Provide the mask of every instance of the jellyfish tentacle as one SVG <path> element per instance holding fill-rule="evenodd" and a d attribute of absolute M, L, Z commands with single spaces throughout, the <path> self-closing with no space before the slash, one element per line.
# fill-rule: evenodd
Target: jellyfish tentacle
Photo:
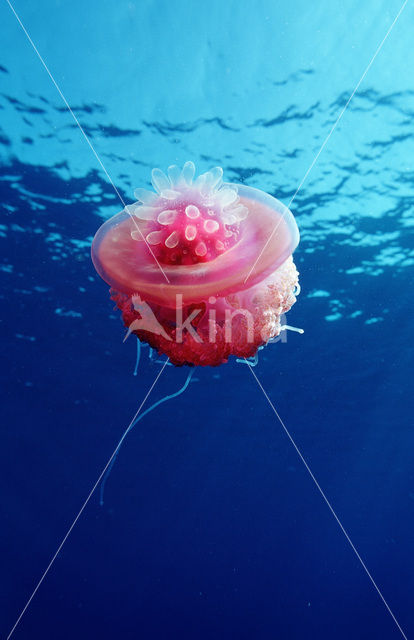
<path fill-rule="evenodd" d="M 137 340 L 137 350 L 136 361 L 134 370 L 133 375 L 136 376 L 138 371 L 139 361 L 140 363 L 141 347 L 141 342 L 138 337 Z"/>
<path fill-rule="evenodd" d="M 280 327 L 280 331 L 288 330 L 294 332 L 298 332 L 296 333 L 303 334 L 305 329 L 294 327 L 290 325 L 285 324 Z"/>
<path fill-rule="evenodd" d="M 184 393 L 191 381 L 195 369 L 191 367 L 185 381 L 181 388 L 177 391 L 163 397 L 154 403 L 147 409 L 137 416 L 137 417 L 132 423 L 127 430 L 119 443 L 111 462 L 106 471 L 101 484 L 100 491 L 100 506 L 103 506 L 104 502 L 104 495 L 105 485 L 113 467 L 123 442 L 134 426 L 147 415 L 164 402 L 171 400 Z"/>
<path fill-rule="evenodd" d="M 242 364 L 246 364 L 249 366 L 253 367 L 257 365 L 259 360 L 258 351 L 255 355 L 249 358 L 236 358 L 236 362 Z"/>

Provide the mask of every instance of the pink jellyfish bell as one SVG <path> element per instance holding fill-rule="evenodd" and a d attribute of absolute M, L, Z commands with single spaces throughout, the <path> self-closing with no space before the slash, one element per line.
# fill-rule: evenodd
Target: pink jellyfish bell
<path fill-rule="evenodd" d="M 298 274 L 291 256 L 299 241 L 298 227 L 290 210 L 273 197 L 255 188 L 222 182 L 223 169 L 216 167 L 194 179 L 195 165 L 187 161 L 181 169 L 175 165 L 169 167 L 167 176 L 159 169 L 152 170 L 152 182 L 155 192 L 139 189 L 134 192 L 138 200 L 104 223 L 97 232 L 92 245 L 92 258 L 97 272 L 111 287 L 111 295 L 120 310 L 129 334 L 133 333 L 160 353 L 166 354 L 174 365 L 218 365 L 227 361 L 230 355 L 245 358 L 254 356 L 259 348 L 277 336 L 281 330 L 280 316 L 294 305 L 298 282 Z"/>

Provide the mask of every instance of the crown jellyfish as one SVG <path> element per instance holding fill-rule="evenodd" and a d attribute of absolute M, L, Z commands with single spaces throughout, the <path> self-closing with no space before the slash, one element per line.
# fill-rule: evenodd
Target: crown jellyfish
<path fill-rule="evenodd" d="M 291 256 L 299 241 L 299 231 L 291 211 L 272 196 L 255 188 L 222 182 L 223 170 L 218 166 L 195 178 L 195 165 L 187 161 L 181 169 L 175 165 L 169 167 L 167 176 L 159 169 L 152 170 L 154 192 L 139 188 L 135 192 L 137 201 L 104 223 L 96 233 L 92 246 L 92 259 L 98 273 L 111 287 L 111 296 L 120 310 L 129 334 L 133 333 L 161 354 L 166 354 L 174 365 L 221 365 L 232 355 L 240 358 L 253 358 L 259 348 L 276 338 L 282 329 L 280 318 L 295 303 L 298 290 L 298 274 Z"/>

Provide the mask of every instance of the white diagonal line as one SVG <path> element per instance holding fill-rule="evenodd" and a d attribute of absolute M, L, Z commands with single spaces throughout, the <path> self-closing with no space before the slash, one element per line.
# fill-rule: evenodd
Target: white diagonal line
<path fill-rule="evenodd" d="M 252 374 L 285 432 L 309 474 L 322 497 L 336 521 L 345 537 L 363 568 L 382 601 L 400 632 L 403 638 L 407 640 L 407 637 L 401 627 L 379 588 L 348 534 L 332 506 L 318 482 L 301 452 L 281 418 L 250 364 L 246 361 Z"/>
<path fill-rule="evenodd" d="M 15 16 L 27 38 L 38 57 L 67 108 L 90 148 L 121 202 L 124 208 L 126 205 L 119 191 L 113 181 L 99 156 L 73 111 L 41 55 L 10 1 L 11 0 L 5 0 Z M 168 284 L 170 282 L 166 274 L 155 255 L 151 247 L 146 240 L 134 217 L 127 208 L 126 210 L 145 243 Z"/>
<path fill-rule="evenodd" d="M 335 122 L 302 179 L 294 194 L 286 207 L 289 209 L 308 176 L 339 123 L 348 107 L 352 99 L 358 90 L 365 77 L 383 46 L 388 37 L 405 7 L 408 1 L 409 0 L 405 0 L 384 37 L 379 45 L 365 70 L 351 94 Z M 275 226 L 273 230 L 248 273 L 244 281 L 244 285 L 246 283 L 260 258 L 277 230 L 282 220 L 281 216 L 279 221 Z"/>
<path fill-rule="evenodd" d="M 52 566 L 65 543 L 80 517 L 104 475 L 120 448 L 124 440 L 148 398 L 169 361 L 167 359 L 158 373 L 150 388 L 128 426 L 125 430 L 121 438 L 116 447 L 99 476 L 64 537 L 37 584 L 8 635 L 6 640 L 10 639 L 20 621 L 25 613 L 38 590 Z"/>

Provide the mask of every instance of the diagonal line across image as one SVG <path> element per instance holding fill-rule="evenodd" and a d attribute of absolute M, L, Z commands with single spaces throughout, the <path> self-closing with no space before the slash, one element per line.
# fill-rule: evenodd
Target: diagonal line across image
<path fill-rule="evenodd" d="M 315 485 L 329 509 L 357 558 L 371 582 L 404 639 L 407 640 L 407 637 L 371 574 L 343 525 L 308 464 L 296 443 L 279 414 L 251 365 L 246 361 L 254 379 L 265 397 L 277 419 L 278 420 Z"/>
<path fill-rule="evenodd" d="M 21 20 L 10 0 L 5 0 L 9 6 L 26 36 L 32 47 L 55 87 L 76 124 L 94 155 L 115 192 L 132 221 L 156 263 L 167 283 L 169 283 L 169 279 L 161 265 L 157 259 L 151 247 L 148 243 L 134 217 L 125 203 L 119 191 L 108 172 L 89 138 L 81 125 L 56 81 Z"/>
<path fill-rule="evenodd" d="M 343 116 L 353 98 L 357 92 L 366 75 L 371 67 L 400 16 L 406 5 L 409 0 L 405 0 L 382 40 L 378 46 L 375 52 L 343 108 L 318 151 L 289 202 L 287 208 L 289 209 L 303 185 L 322 152 L 332 135 Z M 266 249 L 277 230 L 282 219 L 280 218 L 267 240 L 245 278 L 244 285 L 250 277 L 257 263 Z"/>
<path fill-rule="evenodd" d="M 121 447 L 123 442 L 139 417 L 145 414 L 141 414 L 142 409 L 158 381 L 168 363 L 168 358 L 161 368 L 131 421 L 126 429 L 110 457 L 102 470 L 93 486 L 63 538 L 42 575 L 9 633 L 6 640 L 10 639 L 48 573 L 67 540 L 72 531 L 103 478 L 104 479 L 107 472 L 110 468 L 112 463 L 115 459 Z"/>

